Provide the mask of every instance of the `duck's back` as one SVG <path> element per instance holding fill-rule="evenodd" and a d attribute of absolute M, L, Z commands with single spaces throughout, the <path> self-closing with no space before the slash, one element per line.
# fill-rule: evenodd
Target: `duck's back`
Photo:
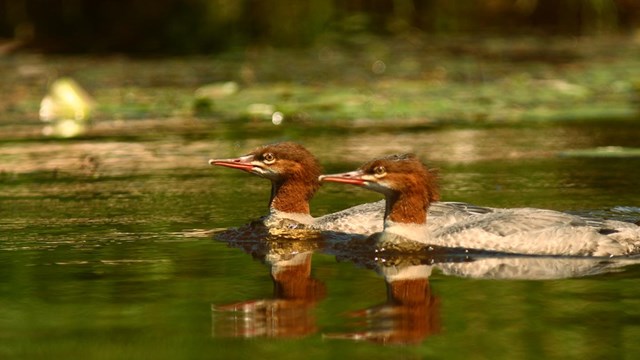
<path fill-rule="evenodd" d="M 383 231 L 385 204 L 384 199 L 380 201 L 362 204 L 334 213 L 329 214 L 315 219 L 314 223 L 314 227 L 321 230 L 368 235 Z M 494 209 L 485 207 L 481 207 L 461 202 L 435 202 L 428 208 L 427 223 L 429 228 L 433 230 L 467 220 L 475 215 L 492 213 Z"/>
<path fill-rule="evenodd" d="M 464 247 L 524 254 L 614 256 L 628 254 L 636 251 L 640 245 L 640 228 L 633 224 L 609 220 L 598 220 L 550 210 L 521 208 L 496 210 L 490 213 L 475 215 L 454 224 L 437 229 L 430 235 L 430 242 L 436 245 Z"/>
<path fill-rule="evenodd" d="M 340 211 L 316 218 L 314 222 L 314 228 L 325 231 L 330 231 L 353 234 L 369 235 L 383 230 L 383 222 L 385 205 L 384 200 L 375 202 L 362 204 Z"/>

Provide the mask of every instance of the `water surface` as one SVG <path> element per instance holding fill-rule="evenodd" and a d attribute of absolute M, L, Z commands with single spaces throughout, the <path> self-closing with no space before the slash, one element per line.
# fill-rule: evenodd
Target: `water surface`
<path fill-rule="evenodd" d="M 243 358 L 252 357 L 311 358 L 427 358 L 633 358 L 640 350 L 640 296 L 638 264 L 610 270 L 605 263 L 593 263 L 588 271 L 569 278 L 493 280 L 462 277 L 438 268 L 415 268 L 426 275 L 406 289 L 414 289 L 415 305 L 409 312 L 398 297 L 383 268 L 338 258 L 307 245 L 297 245 L 298 259 L 269 248 L 231 246 L 214 238 L 214 231 L 242 225 L 266 213 L 269 183 L 245 173 L 206 165 L 208 157 L 228 157 L 245 153 L 257 145 L 284 139 L 301 142 L 319 157 L 327 172 L 349 170 L 371 157 L 410 150 L 441 172 L 443 199 L 499 207 L 534 206 L 632 221 L 640 219 L 640 158 L 575 156 L 567 151 L 611 146 L 636 147 L 640 129 L 637 122 L 591 122 L 505 127 L 315 131 L 294 126 L 259 132 L 229 127 L 179 131 L 163 136 L 142 133 L 125 137 L 100 136 L 70 140 L 44 140 L 39 138 L 5 141 L 0 148 L 0 262 L 4 265 L 0 275 L 0 356 L 11 358 Z M 324 185 L 311 204 L 315 216 L 364 202 L 380 199 L 378 195 L 353 187 Z M 395 338 L 373 335 L 388 334 L 394 329 L 402 331 Z M 249 306 L 252 312 L 230 312 Z"/>

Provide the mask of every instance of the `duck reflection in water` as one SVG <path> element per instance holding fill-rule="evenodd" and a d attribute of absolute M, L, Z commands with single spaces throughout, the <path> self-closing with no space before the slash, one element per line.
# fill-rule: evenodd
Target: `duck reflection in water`
<path fill-rule="evenodd" d="M 621 270 L 628 266 L 640 264 L 640 256 L 614 258 L 519 255 L 495 253 L 468 249 L 429 247 L 429 251 L 410 254 L 399 252 L 379 251 L 368 238 L 345 242 L 337 246 L 321 232 L 302 229 L 281 230 L 250 224 L 241 228 L 226 230 L 215 235 L 215 239 L 241 249 L 269 265 L 274 288 L 273 297 L 212 306 L 213 336 L 252 337 L 305 337 L 319 332 L 313 312 L 316 304 L 326 297 L 325 285 L 311 276 L 312 254 L 317 251 L 335 255 L 339 261 L 349 261 L 361 266 L 375 269 L 384 277 L 387 288 L 387 300 L 382 304 L 351 313 L 351 321 L 346 321 L 346 331 L 327 331 L 323 337 L 330 339 L 346 339 L 391 344 L 417 344 L 440 331 L 440 300 L 433 292 L 429 279 L 433 272 L 446 276 L 498 280 L 551 280 L 593 276 Z"/>
<path fill-rule="evenodd" d="M 383 304 L 349 314 L 357 320 L 352 326 L 354 330 L 341 333 L 326 333 L 325 338 L 375 342 L 385 344 L 416 344 L 441 331 L 440 312 L 440 299 L 433 293 L 429 280 L 433 273 L 439 273 L 445 276 L 490 280 L 527 280 L 536 281 L 553 280 L 594 276 L 623 271 L 625 267 L 640 265 L 640 257 L 614 258 L 556 257 L 499 255 L 486 253 L 452 252 L 435 248 L 431 255 L 386 254 L 384 258 L 368 256 L 363 253 L 359 256 L 352 253 L 337 258 L 353 262 L 359 266 L 373 268 L 384 277 L 387 288 L 387 301 Z"/>
<path fill-rule="evenodd" d="M 410 261 L 412 259 L 401 259 L 406 261 L 399 261 L 395 263 L 377 263 L 377 271 L 384 276 L 387 289 L 387 299 L 385 303 L 348 314 L 357 321 L 353 325 L 356 330 L 344 333 L 329 333 L 324 335 L 325 338 L 340 339 L 348 339 L 360 341 L 368 341 L 385 344 L 415 344 L 421 342 L 430 335 L 438 333 L 441 329 L 440 316 L 440 300 L 432 292 L 429 280 L 432 270 L 432 266 Z M 356 329 L 365 324 L 364 329 Z"/>
<path fill-rule="evenodd" d="M 233 229 L 217 235 L 218 240 L 228 240 L 229 245 L 242 248 L 246 252 L 269 265 L 274 288 L 273 298 L 257 299 L 222 305 L 212 305 L 212 327 L 213 337 L 303 337 L 318 332 L 313 310 L 317 302 L 326 296 L 325 284 L 311 276 L 312 253 L 318 248 L 320 239 L 307 231 L 290 231 L 280 234 L 275 234 L 273 229 L 259 236 L 255 233 L 250 238 L 238 239 L 238 229 Z"/>

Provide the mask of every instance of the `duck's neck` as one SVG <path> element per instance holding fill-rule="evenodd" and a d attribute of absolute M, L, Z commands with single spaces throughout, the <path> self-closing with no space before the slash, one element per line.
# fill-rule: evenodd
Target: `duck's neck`
<path fill-rule="evenodd" d="M 429 206 L 429 202 L 425 197 L 410 196 L 400 193 L 386 194 L 385 225 L 385 229 L 388 224 L 426 225 L 426 221 L 427 210 Z"/>
<path fill-rule="evenodd" d="M 382 235 L 384 239 L 380 242 L 397 242 L 396 235 L 401 238 L 423 243 L 427 241 L 428 237 L 426 218 L 427 209 L 429 204 L 427 202 L 405 197 L 399 194 L 387 196 L 384 225 L 384 229 Z"/>
<path fill-rule="evenodd" d="M 301 181 L 286 180 L 284 181 L 272 181 L 272 185 L 271 196 L 269 204 L 270 212 L 285 213 L 292 213 L 297 214 L 310 215 L 310 211 L 309 202 L 313 195 L 313 186 Z"/>

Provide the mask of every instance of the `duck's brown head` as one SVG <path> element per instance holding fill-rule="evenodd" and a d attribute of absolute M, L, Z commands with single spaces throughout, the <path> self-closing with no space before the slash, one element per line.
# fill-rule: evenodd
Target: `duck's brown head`
<path fill-rule="evenodd" d="M 316 158 L 304 146 L 291 142 L 282 142 L 261 146 L 255 149 L 248 154 L 237 158 L 223 159 L 210 159 L 208 164 L 239 169 L 270 180 L 273 184 L 272 191 L 271 206 L 277 210 L 291 212 L 300 212 L 306 208 L 305 213 L 308 213 L 308 202 L 319 188 L 318 177 L 321 173 L 321 167 Z"/>

